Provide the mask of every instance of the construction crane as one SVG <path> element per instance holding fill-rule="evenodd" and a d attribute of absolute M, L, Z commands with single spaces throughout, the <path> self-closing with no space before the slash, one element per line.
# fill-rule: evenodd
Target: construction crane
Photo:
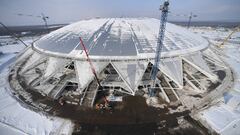
<path fill-rule="evenodd" d="M 49 33 L 48 25 L 47 20 L 48 18 L 49 20 L 49 17 L 44 15 L 42 12 L 41 15 L 36 15 L 38 16 L 27 14 L 23 14 L 19 13 L 16 15 L 20 16 L 33 17 L 41 18 L 44 22 L 47 32 Z"/>
<path fill-rule="evenodd" d="M 155 91 L 156 81 L 158 71 L 160 62 L 161 53 L 163 45 L 164 38 L 166 25 L 168 13 L 169 11 L 168 5 L 169 7 L 169 1 L 167 0 L 165 0 L 163 5 L 160 6 L 160 9 L 162 13 L 161 16 L 159 32 L 157 42 L 157 46 L 155 55 L 155 59 L 154 64 L 152 68 L 151 78 L 152 80 L 152 85 L 150 91 L 150 96 L 154 96 Z"/>
<path fill-rule="evenodd" d="M 191 21 L 193 17 L 197 17 L 197 15 L 195 15 L 191 12 L 189 16 L 188 25 L 187 23 L 187 28 L 189 28 L 191 23 Z"/>
<path fill-rule="evenodd" d="M 231 37 L 234 33 L 240 31 L 240 26 L 236 26 L 238 27 L 234 28 L 234 30 L 225 38 L 221 44 L 217 45 L 217 47 L 222 48 L 224 45 Z"/>
<path fill-rule="evenodd" d="M 80 43 L 84 51 L 87 58 L 88 63 L 89 62 L 91 70 L 94 75 L 94 76 L 97 81 L 98 84 L 101 88 L 101 85 L 96 73 L 96 71 L 91 61 L 91 59 L 90 59 L 86 48 L 81 37 L 78 39 L 80 39 Z"/>
<path fill-rule="evenodd" d="M 98 78 L 97 75 L 96 71 L 89 56 L 88 52 L 81 37 L 79 37 L 80 41 L 80 43 L 84 51 L 87 58 L 87 62 L 88 61 L 92 72 L 98 84 L 100 89 L 102 88 L 102 87 Z M 109 104 L 109 103 L 105 95 L 104 96 L 104 101 L 106 106 L 110 105 Z"/>
<path fill-rule="evenodd" d="M 187 17 L 188 19 L 187 28 L 189 28 L 191 24 L 192 18 L 199 17 L 191 12 L 189 15 L 185 14 L 176 14 L 169 11 L 169 15 L 179 17 Z"/>
<path fill-rule="evenodd" d="M 5 30 L 9 33 L 9 35 L 17 40 L 18 40 L 26 47 L 28 47 L 28 45 L 20 38 L 13 32 L 5 25 L 1 22 L 0 21 L 0 25 L 2 25 Z"/>

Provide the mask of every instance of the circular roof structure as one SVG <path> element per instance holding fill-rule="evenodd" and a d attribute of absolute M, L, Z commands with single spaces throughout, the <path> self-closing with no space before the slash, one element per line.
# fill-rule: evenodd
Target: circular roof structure
<path fill-rule="evenodd" d="M 109 60 L 116 59 L 137 59 L 154 58 L 157 41 L 158 34 L 160 21 L 156 19 L 150 18 L 109 18 L 104 19 L 96 19 L 86 20 L 80 21 L 64 27 L 49 34 L 43 37 L 39 41 L 35 42 L 33 46 L 34 50 L 53 56 L 64 57 L 78 59 L 86 59 L 81 46 L 79 38 L 80 36 L 83 40 L 91 59 L 105 59 Z M 169 23 L 167 23 L 163 49 L 162 52 L 162 57 L 172 57 L 184 54 L 198 51 L 204 49 L 208 47 L 208 42 L 200 36 L 189 31 L 182 27 Z"/>

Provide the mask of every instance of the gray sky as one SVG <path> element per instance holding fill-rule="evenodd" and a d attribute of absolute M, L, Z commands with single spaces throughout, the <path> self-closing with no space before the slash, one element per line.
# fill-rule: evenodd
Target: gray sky
<path fill-rule="evenodd" d="M 129 17 L 152 17 L 159 18 L 160 13 L 158 9 L 159 9 L 159 5 L 163 3 L 163 0 L 0 0 L 0 21 L 8 25 L 34 25 L 43 24 L 41 18 L 17 16 L 18 13 L 26 14 L 39 15 L 43 13 L 50 17 L 49 22 L 50 24 L 61 23 L 68 23 L 77 21 L 83 19 L 95 17 L 122 17 L 120 16 Z M 170 0 L 170 9 L 172 13 L 183 14 L 188 14 L 191 12 L 198 15 L 198 17 L 193 19 L 193 21 L 240 21 L 240 0 Z M 168 20 L 181 21 L 187 21 L 187 17 L 180 17 L 170 16 Z"/>

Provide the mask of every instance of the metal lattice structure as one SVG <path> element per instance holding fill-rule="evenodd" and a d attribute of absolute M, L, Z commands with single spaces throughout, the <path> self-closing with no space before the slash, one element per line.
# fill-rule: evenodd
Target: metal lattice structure
<path fill-rule="evenodd" d="M 156 51 L 154 64 L 153 66 L 151 78 L 153 81 L 152 87 L 154 88 L 155 86 L 156 78 L 159 68 L 161 53 L 163 45 L 164 38 L 166 25 L 168 13 L 168 9 L 169 3 L 168 1 L 165 1 L 163 5 L 162 5 L 160 9 L 162 12 L 160 23 L 159 35 L 157 43 L 157 47 Z"/>

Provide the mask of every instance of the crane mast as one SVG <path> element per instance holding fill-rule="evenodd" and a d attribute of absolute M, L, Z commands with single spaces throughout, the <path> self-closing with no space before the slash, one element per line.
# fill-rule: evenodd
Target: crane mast
<path fill-rule="evenodd" d="M 159 67 L 160 62 L 161 52 L 162 50 L 164 37 L 166 25 L 168 13 L 169 7 L 168 9 L 169 3 L 169 2 L 170 1 L 166 0 L 163 5 L 161 5 L 160 9 L 162 13 L 161 16 L 159 32 L 158 34 L 157 45 L 155 56 L 155 59 L 154 64 L 152 68 L 151 78 L 153 83 L 152 86 L 152 88 L 150 90 L 150 96 L 154 96 L 154 91 L 156 83 L 156 79 Z"/>
<path fill-rule="evenodd" d="M 48 21 L 49 17 L 44 15 L 42 12 L 41 15 L 37 15 L 37 16 L 29 14 L 25 14 L 19 13 L 16 15 L 20 16 L 33 17 L 41 18 L 44 22 L 45 26 L 46 29 L 48 33 L 50 32 L 48 26 L 47 19 Z"/>

